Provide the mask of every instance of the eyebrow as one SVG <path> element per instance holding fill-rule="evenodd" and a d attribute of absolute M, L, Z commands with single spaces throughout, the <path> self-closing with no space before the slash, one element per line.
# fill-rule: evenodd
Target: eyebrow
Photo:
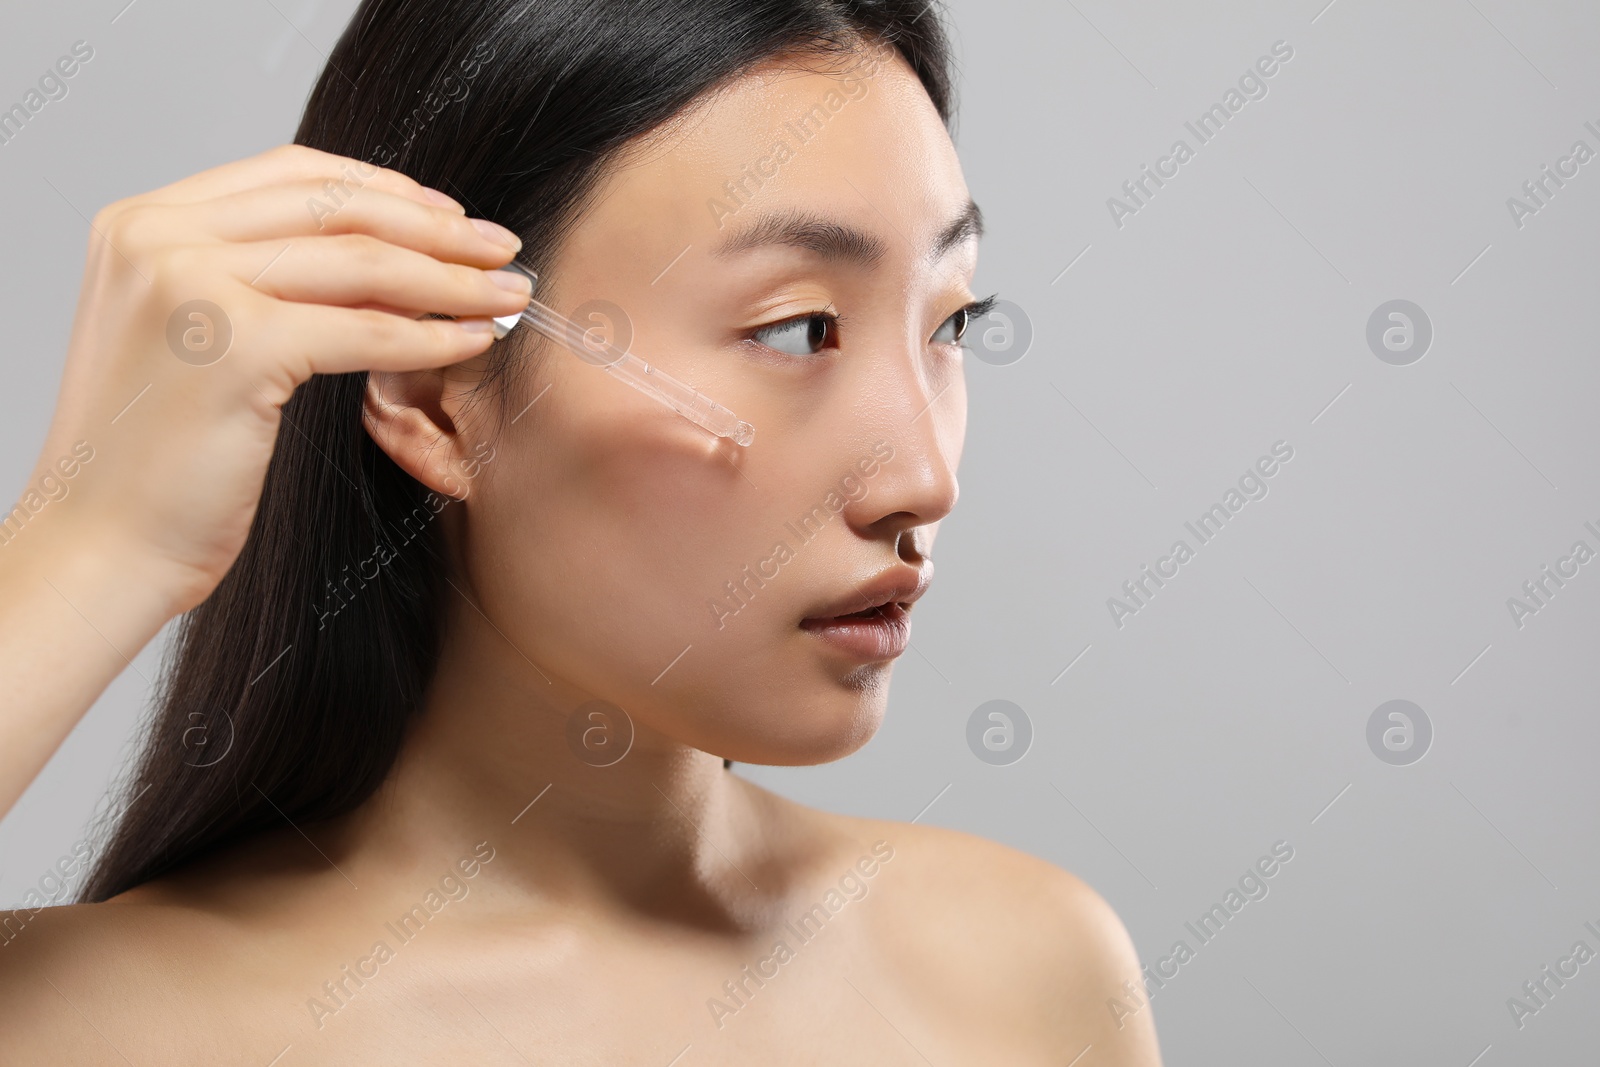
<path fill-rule="evenodd" d="M 981 238 L 984 231 L 982 215 L 975 201 L 969 199 L 957 216 L 942 230 L 936 238 L 930 253 L 931 258 L 940 258 L 952 248 L 969 239 Z"/>
<path fill-rule="evenodd" d="M 880 237 L 823 215 L 798 209 L 762 215 L 754 224 L 727 237 L 713 252 L 718 256 L 729 256 L 767 245 L 785 245 L 809 250 L 828 260 L 856 263 L 871 268 L 888 252 L 887 245 Z M 963 241 L 983 236 L 982 212 L 970 198 L 957 215 L 939 231 L 928 252 L 928 258 L 936 260 Z"/>

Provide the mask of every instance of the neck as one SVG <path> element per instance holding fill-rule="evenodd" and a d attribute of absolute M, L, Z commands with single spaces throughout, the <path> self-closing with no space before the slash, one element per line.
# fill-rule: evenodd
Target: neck
<path fill-rule="evenodd" d="M 736 899 L 752 900 L 763 835 L 757 823 L 762 793 L 726 771 L 720 758 L 660 735 L 564 681 L 552 664 L 533 664 L 475 610 L 454 596 L 456 603 L 424 704 L 382 789 L 358 814 L 352 828 L 367 850 L 408 866 L 434 854 L 466 854 L 485 839 L 495 848 L 496 882 L 549 903 L 611 907 L 717 925 L 727 925 Z"/>

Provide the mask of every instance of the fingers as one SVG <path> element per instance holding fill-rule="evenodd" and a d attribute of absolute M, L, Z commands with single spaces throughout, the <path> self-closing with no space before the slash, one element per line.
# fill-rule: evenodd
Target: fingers
<path fill-rule="evenodd" d="M 352 177 L 371 188 L 420 203 L 444 207 L 462 214 L 465 209 L 445 194 L 429 189 L 402 173 L 346 157 L 299 145 L 281 145 L 257 155 L 209 169 L 135 198 L 161 204 L 188 204 L 225 197 L 250 189 L 287 182 L 311 180 L 320 185 L 324 181 L 349 181 Z"/>
<path fill-rule="evenodd" d="M 281 300 L 356 308 L 369 305 L 419 314 L 429 312 L 462 317 L 500 317 L 526 309 L 532 291 L 527 279 L 518 273 L 442 261 L 427 250 L 413 250 L 361 232 L 341 235 L 301 237 L 285 242 L 268 241 L 227 247 L 220 253 L 230 260 L 230 272 L 263 293 Z M 504 250 L 490 259 L 505 260 Z"/>
<path fill-rule="evenodd" d="M 246 190 L 184 209 L 199 213 L 202 227 L 224 241 L 247 242 L 319 235 L 364 234 L 441 259 L 483 268 L 502 266 L 520 247 L 521 241 L 510 231 L 487 220 L 473 220 L 455 211 L 423 203 L 370 186 L 357 187 L 308 179 Z"/>
<path fill-rule="evenodd" d="M 106 208 L 97 226 L 133 259 L 146 263 L 163 292 L 199 291 L 207 279 L 228 278 L 228 295 L 217 296 L 232 322 L 231 364 L 241 367 L 279 403 L 313 374 L 367 370 L 408 370 L 444 366 L 479 355 L 494 342 L 489 319 L 525 309 L 530 293 L 520 276 L 494 269 L 508 262 L 521 242 L 513 234 L 485 220 L 468 219 L 459 203 L 395 171 L 301 146 L 281 146 L 253 157 L 220 166 Z M 460 319 L 418 318 L 430 312 Z"/>
<path fill-rule="evenodd" d="M 261 317 L 265 329 L 253 330 L 249 319 L 240 325 L 237 342 L 253 365 L 259 365 L 270 377 L 280 371 L 292 376 L 279 384 L 284 398 L 313 374 L 335 374 L 366 370 L 406 371 L 446 366 L 482 354 L 495 340 L 485 317 L 456 321 L 430 318 L 414 319 L 380 310 L 309 304 L 278 304 L 270 316 Z"/>

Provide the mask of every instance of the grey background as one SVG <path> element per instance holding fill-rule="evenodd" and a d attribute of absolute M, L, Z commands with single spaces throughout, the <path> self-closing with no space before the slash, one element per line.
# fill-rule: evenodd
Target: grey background
<path fill-rule="evenodd" d="M 882 732 L 856 756 L 818 769 L 738 768 L 760 783 L 826 809 L 939 824 L 1003 841 L 1074 871 L 1111 900 L 1149 963 L 1182 938 L 1198 949 L 1152 1004 L 1167 1062 L 1264 1065 L 1592 1063 L 1600 1026 L 1600 962 L 1591 962 L 1519 1031 L 1505 1001 L 1600 924 L 1595 766 L 1600 562 L 1590 564 L 1519 630 L 1505 601 L 1599 522 L 1593 243 L 1600 229 L 1600 159 L 1589 164 L 1518 230 L 1505 201 L 1600 123 L 1600 10 L 1576 0 L 1150 4 L 959 1 L 950 9 L 963 67 L 958 147 L 988 225 L 977 286 L 1024 307 L 1035 333 L 1030 351 L 1010 367 L 969 361 L 971 415 L 960 504 L 935 545 L 939 580 L 922 605 Z M 6 282 L 0 297 L 8 393 L 0 402 L 0 492 L 14 500 L 38 451 L 56 390 L 92 214 L 104 204 L 289 139 L 310 85 L 353 2 L 110 0 L 77 6 L 12 5 L 0 43 L 0 100 L 9 106 L 78 38 L 97 54 L 0 156 Z M 0 828 L 0 899 L 14 903 L 80 835 L 127 754 L 161 653 L 157 641 L 113 684 Z M 1256 499 L 1119 630 L 1105 601 L 1159 556 L 1278 439 L 1296 451 Z M 1278 39 L 1295 53 L 1231 122 L 1119 230 L 1105 202 L 1159 156 Z M 1410 367 L 1381 363 L 1365 344 L 1368 315 L 1392 298 L 1416 301 L 1434 323 L 1433 347 Z M 992 767 L 967 749 L 967 717 L 991 699 L 1014 700 L 1032 720 L 1032 748 L 1019 763 Z M 1417 702 L 1435 729 L 1430 752 L 1408 767 L 1380 762 L 1365 740 L 1371 711 L 1395 697 Z M 1295 855 L 1208 945 L 1185 930 L 1281 839 Z"/>

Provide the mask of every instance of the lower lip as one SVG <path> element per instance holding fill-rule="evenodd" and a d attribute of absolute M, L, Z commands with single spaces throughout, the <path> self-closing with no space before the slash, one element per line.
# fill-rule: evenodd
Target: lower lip
<path fill-rule="evenodd" d="M 847 616 L 802 620 L 801 627 L 844 652 L 865 661 L 892 659 L 902 654 L 908 646 L 910 629 L 909 613 L 899 603 L 892 603 L 867 616 Z"/>

